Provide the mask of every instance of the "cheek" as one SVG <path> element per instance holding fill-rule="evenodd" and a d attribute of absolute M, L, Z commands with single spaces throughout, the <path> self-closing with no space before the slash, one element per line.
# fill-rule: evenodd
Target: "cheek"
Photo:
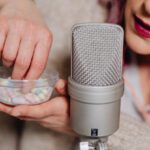
<path fill-rule="evenodd" d="M 150 54 L 150 39 L 144 39 L 135 34 L 132 30 L 128 29 L 127 29 L 125 33 L 125 35 L 126 43 L 130 49 L 136 53 L 145 55 Z"/>
<path fill-rule="evenodd" d="M 150 39 L 145 39 L 139 36 L 136 32 L 134 27 L 134 23 L 133 12 L 138 12 L 136 11 L 135 11 L 137 7 L 136 7 L 130 4 L 134 2 L 135 5 L 135 0 L 131 0 L 130 3 L 128 0 L 128 4 L 125 10 L 125 35 L 126 43 L 129 48 L 136 53 L 141 54 L 150 54 Z"/>

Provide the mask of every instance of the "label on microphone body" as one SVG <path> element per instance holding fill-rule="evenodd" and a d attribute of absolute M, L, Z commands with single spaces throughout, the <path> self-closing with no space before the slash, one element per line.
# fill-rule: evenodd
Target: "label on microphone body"
<path fill-rule="evenodd" d="M 98 135 L 98 129 L 94 128 L 92 128 L 91 131 L 91 136 L 93 137 L 97 137 Z"/>

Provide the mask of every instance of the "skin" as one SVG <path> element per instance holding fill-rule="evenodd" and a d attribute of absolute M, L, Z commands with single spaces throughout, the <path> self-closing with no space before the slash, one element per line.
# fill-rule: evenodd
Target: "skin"
<path fill-rule="evenodd" d="M 142 93 L 144 98 L 143 104 L 143 108 L 141 109 L 141 113 L 144 119 L 144 121 L 150 124 L 149 113 L 149 112 L 144 109 L 145 106 L 150 104 L 150 90 L 149 85 L 150 81 L 149 77 L 150 73 L 150 40 L 149 38 L 145 38 L 139 35 L 135 29 L 134 24 L 134 18 L 133 16 L 135 15 L 141 19 L 145 22 L 150 25 L 150 1 L 148 0 L 128 0 L 126 1 L 125 16 L 125 34 L 126 42 L 129 48 L 139 56 L 137 57 L 140 57 L 138 64 L 138 68 L 140 84 Z"/>
<path fill-rule="evenodd" d="M 49 101 L 42 104 L 30 106 L 26 105 L 22 105 L 14 107 L 8 106 L 9 105 L 0 104 L 0 110 L 10 115 L 18 118 L 19 119 L 29 121 L 33 121 L 37 122 L 44 127 L 52 129 L 58 132 L 64 133 L 69 135 L 71 136 L 78 137 L 78 135 L 72 130 L 70 126 L 69 111 L 69 99 L 67 95 L 67 91 L 66 87 L 67 83 L 65 80 L 59 80 L 56 85 L 55 88 L 55 90 L 61 95 L 59 96 L 54 98 Z"/>
<path fill-rule="evenodd" d="M 69 118 L 69 98 L 68 98 L 66 89 L 67 87 L 67 82 L 63 80 L 59 80 L 56 85 L 55 87 L 56 91 L 60 94 L 60 96 L 53 99 L 52 100 L 45 103 L 39 105 L 31 106 L 22 105 L 14 107 L 7 106 L 3 104 L 0 104 L 0 110 L 6 113 L 16 117 L 20 119 L 27 120 L 35 121 L 39 123 L 43 126 L 54 130 L 72 135 L 77 136 L 77 134 L 73 132 L 71 128 L 70 129 Z M 126 4 L 125 15 L 125 32 L 127 45 L 131 48 L 130 49 L 139 54 L 143 54 L 146 55 L 150 54 L 150 44 L 149 39 L 145 39 L 137 34 L 134 28 L 134 23 L 133 14 L 137 15 L 146 22 L 150 22 L 150 1 L 148 0 L 127 0 Z M 144 79 L 146 79 L 145 81 L 149 81 L 147 73 L 150 69 L 148 69 L 149 65 L 148 67 L 144 65 L 144 69 L 144 71 L 142 71 L 143 75 L 139 75 L 141 76 L 141 83 L 147 83 L 146 84 L 146 86 L 142 84 L 142 87 L 149 87 L 150 86 L 147 86 L 148 82 L 144 82 L 143 78 Z M 144 118 L 146 118 L 146 115 L 144 111 Z M 148 88 L 147 91 L 150 91 L 150 89 Z M 143 9 L 144 11 L 146 13 L 143 13 Z M 150 92 L 145 94 L 145 95 L 150 93 Z M 141 66 L 140 68 L 141 69 L 143 69 Z M 5 11 L 7 12 L 7 8 Z M 29 15 L 27 15 L 28 19 Z M 145 70 L 146 73 L 144 73 Z M 28 9 L 27 12 L 29 11 Z"/>
<path fill-rule="evenodd" d="M 44 71 L 50 50 L 51 45 L 52 41 L 52 35 L 48 28 L 44 23 L 40 14 L 33 1 L 29 0 L 25 0 L 19 1 L 20 0 L 17 0 L 13 1 L 7 1 L 1 6 L 0 19 L 0 56 L 2 60 L 4 65 L 7 67 L 13 66 L 13 70 L 12 77 L 14 79 L 35 79 L 39 78 L 42 72 Z"/>
<path fill-rule="evenodd" d="M 126 34 L 126 41 L 128 46 L 135 52 L 139 54 L 147 55 L 150 54 L 150 40 L 148 37 L 147 39 L 142 37 L 138 35 L 134 27 L 134 19 L 133 15 L 135 15 L 139 17 L 145 22 L 149 24 L 150 24 L 150 1 L 148 0 L 127 0 L 126 5 L 125 16 L 126 24 L 125 22 Z"/>
<path fill-rule="evenodd" d="M 43 20 L 39 11 L 36 7 L 34 2 L 31 0 L 12 0 L 14 1 L 6 0 L 0 0 L 0 9 L 1 7 L 0 14 L 0 56 L 2 60 L 4 65 L 7 67 L 13 66 L 13 70 L 12 77 L 14 79 L 35 79 L 39 78 L 41 74 L 44 70 L 47 62 L 50 49 L 52 42 L 52 34 Z M 22 105 L 14 107 L 2 104 L 0 104 L 0 110 L 8 114 L 23 120 L 31 121 L 35 121 L 45 127 L 50 128 L 57 131 L 71 135 L 76 136 L 70 127 L 69 122 L 69 105 L 68 98 L 66 90 L 67 84 L 65 80 L 59 80 L 56 85 L 55 89 L 60 96 L 56 97 L 45 103 L 38 105 L 30 106 Z"/>

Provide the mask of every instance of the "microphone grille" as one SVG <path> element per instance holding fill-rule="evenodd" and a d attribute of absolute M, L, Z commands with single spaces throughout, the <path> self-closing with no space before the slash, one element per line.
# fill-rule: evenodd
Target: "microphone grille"
<path fill-rule="evenodd" d="M 81 24 L 74 26 L 72 33 L 72 67 L 71 76 L 73 80 L 80 84 L 90 86 L 107 86 L 115 84 L 120 80 L 122 79 L 122 73 L 123 51 L 123 31 L 121 27 L 117 25 L 107 24 L 99 24 L 95 23 L 97 24 Z"/>

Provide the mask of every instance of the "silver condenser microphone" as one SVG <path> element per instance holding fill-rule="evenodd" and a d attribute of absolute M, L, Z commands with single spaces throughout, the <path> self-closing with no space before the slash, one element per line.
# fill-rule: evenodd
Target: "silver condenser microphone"
<path fill-rule="evenodd" d="M 123 56 L 123 36 L 124 34 L 122 29 L 119 25 L 107 24 L 94 23 L 92 24 L 79 24 L 74 26 L 72 32 L 72 40 L 71 63 L 71 75 L 69 78 L 69 83 L 68 87 L 71 100 L 70 112 L 71 118 L 71 124 L 73 129 L 80 135 L 87 138 L 92 139 L 98 139 L 110 136 L 119 128 L 120 108 L 120 101 L 123 94 L 124 85 L 122 76 Z"/>

